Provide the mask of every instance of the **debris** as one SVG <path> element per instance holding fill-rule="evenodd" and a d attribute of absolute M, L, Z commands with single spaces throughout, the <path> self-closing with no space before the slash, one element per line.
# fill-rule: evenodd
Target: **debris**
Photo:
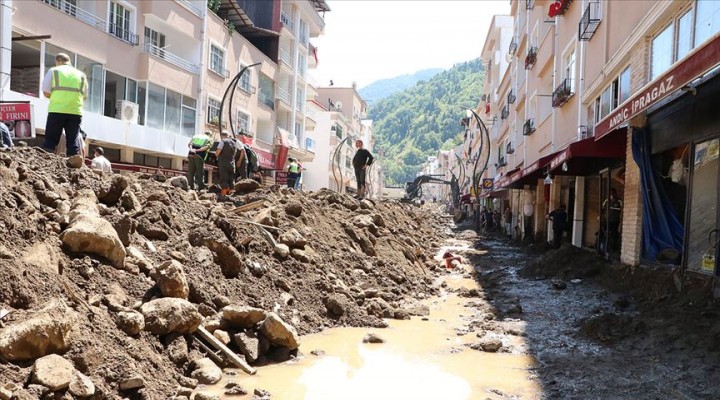
<path fill-rule="evenodd" d="M 202 358 L 194 362 L 194 369 L 191 375 L 192 378 L 197 380 L 200 384 L 214 384 L 220 381 L 222 377 L 222 372 L 221 368 L 216 365 L 211 359 L 207 358 Z"/>
<path fill-rule="evenodd" d="M 119 384 L 119 390 L 128 390 L 139 389 L 145 387 L 146 383 L 142 377 L 138 375 L 134 375 L 134 376 L 121 380 Z"/>
<path fill-rule="evenodd" d="M 231 363 L 241 369 L 245 372 L 252 375 L 256 373 L 256 370 L 250 366 L 241 358 L 235 353 L 222 343 L 206 330 L 202 327 L 198 327 L 197 333 L 200 337 L 208 342 L 215 348 L 222 353 L 225 358 Z"/>
<path fill-rule="evenodd" d="M 371 332 L 365 335 L 362 340 L 363 343 L 371 343 L 375 344 L 380 343 L 385 343 L 385 339 L 376 334 Z"/>

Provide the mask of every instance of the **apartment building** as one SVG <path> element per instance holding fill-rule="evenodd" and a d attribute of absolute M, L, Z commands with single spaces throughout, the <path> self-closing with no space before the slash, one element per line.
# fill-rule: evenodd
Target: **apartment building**
<path fill-rule="evenodd" d="M 46 70 L 54 65 L 54 55 L 61 51 L 70 54 L 75 65 L 86 73 L 89 83 L 83 126 L 94 146 L 103 146 L 109 159 L 118 167 L 167 174 L 180 174 L 184 166 L 189 137 L 202 130 L 217 131 L 218 123 L 244 134 L 243 140 L 254 147 L 267 176 L 272 182 L 275 170 L 282 170 L 288 155 L 304 160 L 312 159 L 312 130 L 304 111 L 309 86 L 307 71 L 317 63 L 310 40 L 322 32 L 325 24 L 320 14 L 330 10 L 324 1 L 277 1 L 258 3 L 239 0 L 222 0 L 210 11 L 205 0 L 147 1 L 35 0 L 29 1 L 2 0 L 0 36 L 3 44 L 1 100 L 27 102 L 33 107 L 35 131 L 43 133 L 48 102 L 40 94 L 40 83 Z M 235 75 L 247 66 L 251 66 L 243 76 L 220 116 L 222 98 Z M 280 61 L 288 50 L 294 62 L 289 67 Z M 292 87 L 289 105 L 284 93 Z"/>
<path fill-rule="evenodd" d="M 720 58 L 716 49 L 720 46 L 720 3 L 709 1 L 539 1 L 512 1 L 513 36 L 507 49 L 499 45 L 497 23 L 492 26 L 481 57 L 489 69 L 497 66 L 498 50 L 509 63 L 507 79 L 488 73 L 484 98 L 477 108 L 491 135 L 491 158 L 500 167 L 504 152 L 505 170 L 489 168 L 484 177 L 495 180 L 493 190 L 482 195 L 504 199 L 500 207 L 512 207 L 514 224 L 523 234 L 550 238 L 552 228 L 545 225 L 545 213 L 565 203 L 570 219 L 565 239 L 578 247 L 594 248 L 609 257 L 635 266 L 641 262 L 678 264 L 690 271 L 714 277 L 717 273 L 720 173 L 718 158 L 720 123 L 712 106 L 720 95 L 717 74 Z M 495 117 L 493 110 L 500 110 L 500 125 Z M 502 140 L 507 130 L 510 147 Z M 616 194 L 621 203 L 609 198 Z M 488 199 L 486 205 L 498 205 Z"/>

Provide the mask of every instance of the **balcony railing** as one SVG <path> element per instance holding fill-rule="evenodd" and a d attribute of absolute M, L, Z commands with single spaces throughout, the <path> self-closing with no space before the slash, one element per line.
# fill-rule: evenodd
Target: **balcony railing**
<path fill-rule="evenodd" d="M 280 20 L 283 25 L 289 30 L 294 33 L 295 31 L 294 27 L 294 23 L 292 19 L 285 11 L 281 11 Z"/>
<path fill-rule="evenodd" d="M 92 13 L 79 8 L 75 5 L 64 0 L 41 0 L 42 2 L 51 6 L 81 21 L 98 29 L 105 31 L 106 25 L 106 21 L 98 17 Z"/>
<path fill-rule="evenodd" d="M 568 101 L 570 97 L 574 94 L 572 90 L 572 82 L 571 78 L 565 78 L 562 82 L 555 90 L 552 95 L 552 107 L 560 107 Z"/>
<path fill-rule="evenodd" d="M 116 24 L 110 23 L 108 26 L 108 33 L 109 33 L 117 38 L 135 46 L 139 45 L 139 36 L 135 33 Z"/>
<path fill-rule="evenodd" d="M 534 0 L 526 0 L 526 9 L 528 10 L 532 10 L 534 7 Z"/>
<path fill-rule="evenodd" d="M 514 55 L 516 53 L 518 46 L 518 37 L 514 35 L 509 46 L 508 52 L 510 55 Z"/>
<path fill-rule="evenodd" d="M 537 47 L 533 46 L 529 48 L 527 55 L 525 59 L 525 69 L 529 70 L 533 68 L 537 60 L 537 51 L 538 51 Z"/>
<path fill-rule="evenodd" d="M 501 113 L 501 119 L 504 120 L 508 118 L 509 114 L 509 107 L 510 106 L 506 105 L 502 108 Z"/>
<path fill-rule="evenodd" d="M 275 104 L 274 100 L 272 96 L 261 90 L 258 95 L 258 102 L 263 105 L 273 110 L 275 109 Z"/>
<path fill-rule="evenodd" d="M 279 52 L 279 56 L 280 60 L 284 63 L 291 69 L 293 69 L 294 60 L 292 56 L 284 49 L 280 49 Z"/>
<path fill-rule="evenodd" d="M 284 89 L 280 88 L 276 88 L 276 97 L 277 99 L 282 101 L 289 105 L 291 105 L 290 95 L 288 91 Z"/>
<path fill-rule="evenodd" d="M 590 2 L 585 10 L 579 23 L 578 34 L 579 40 L 584 41 L 589 41 L 596 31 L 602 19 L 602 6 L 600 2 Z"/>
<path fill-rule="evenodd" d="M 143 52 L 147 53 L 194 74 L 199 75 L 200 71 L 198 65 L 193 63 L 150 43 L 145 43 L 143 47 Z"/>
<path fill-rule="evenodd" d="M 536 128 L 535 127 L 535 122 L 534 118 L 527 119 L 523 127 L 523 135 L 527 136 L 530 135 L 535 132 Z"/>
<path fill-rule="evenodd" d="M 516 100 L 516 97 L 514 89 L 512 89 L 508 94 L 507 99 L 507 103 L 510 104 L 514 104 Z"/>

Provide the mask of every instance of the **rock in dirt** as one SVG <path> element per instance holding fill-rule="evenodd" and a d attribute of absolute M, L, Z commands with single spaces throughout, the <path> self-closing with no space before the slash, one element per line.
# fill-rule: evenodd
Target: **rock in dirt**
<path fill-rule="evenodd" d="M 26 321 L 15 323 L 0 331 L 0 355 L 5 359 L 10 361 L 29 360 L 35 359 L 51 353 L 65 353 L 70 347 L 72 338 L 71 333 L 76 324 L 77 314 L 61 300 L 56 300 L 49 303 L 34 316 Z"/>
<path fill-rule="evenodd" d="M 290 250 L 288 246 L 284 244 L 280 243 L 274 247 L 274 254 L 283 259 L 287 258 L 290 254 Z"/>
<path fill-rule="evenodd" d="M 236 345 L 240 351 L 245 357 L 248 362 L 254 362 L 260 357 L 259 339 L 255 336 L 251 334 L 247 333 L 239 333 L 233 336 Z"/>
<path fill-rule="evenodd" d="M 142 314 L 138 312 L 133 310 L 134 311 L 122 311 L 118 313 L 116 320 L 116 324 L 122 331 L 131 336 L 137 335 L 144 329 L 145 325 L 144 318 Z"/>
<path fill-rule="evenodd" d="M 298 202 L 290 202 L 292 203 L 288 203 L 285 207 L 285 210 L 286 214 L 295 217 L 300 217 L 303 211 L 303 209 L 302 205 Z"/>
<path fill-rule="evenodd" d="M 119 390 L 130 390 L 144 388 L 146 384 L 144 378 L 138 375 L 134 375 L 134 376 L 124 379 L 119 382 Z"/>
<path fill-rule="evenodd" d="M 205 230 L 197 230 L 190 233 L 189 237 L 190 243 L 194 246 L 205 246 L 214 253 L 224 275 L 229 278 L 234 278 L 244 271 L 246 267 L 239 252 L 225 239 L 212 236 Z"/>
<path fill-rule="evenodd" d="M 75 169 L 79 169 L 80 168 L 84 165 L 84 161 L 82 156 L 78 155 L 74 155 L 66 159 L 66 165 L 71 168 Z"/>
<path fill-rule="evenodd" d="M 551 283 L 553 288 L 558 290 L 562 290 L 566 289 L 567 285 L 565 282 L 559 279 L 553 279 Z"/>
<path fill-rule="evenodd" d="M 235 184 L 234 189 L 235 193 L 239 194 L 243 194 L 253 192 L 260 188 L 260 184 L 254 180 L 249 179 L 245 179 L 240 181 Z"/>
<path fill-rule="evenodd" d="M 226 346 L 231 342 L 230 336 L 228 332 L 221 329 L 218 329 L 213 332 L 213 336 Z"/>
<path fill-rule="evenodd" d="M 287 347 L 291 350 L 296 350 L 299 346 L 299 337 L 294 327 L 286 323 L 275 313 L 269 313 L 260 327 L 260 332 L 273 344 L 277 346 Z"/>
<path fill-rule="evenodd" d="M 262 389 L 256 388 L 254 391 L 254 395 L 253 400 L 267 400 L 271 398 L 271 394 L 267 391 Z"/>
<path fill-rule="evenodd" d="M 299 261 L 304 263 L 308 263 L 312 261 L 312 260 L 308 253 L 300 249 L 292 249 L 290 253 L 291 257 Z"/>
<path fill-rule="evenodd" d="M 174 332 L 184 334 L 194 332 L 202 321 L 202 317 L 197 310 L 196 306 L 185 300 L 177 298 L 161 298 L 146 303 L 141 306 L 140 310 L 144 317 L 145 321 L 145 330 L 157 335 L 165 335 Z"/>
<path fill-rule="evenodd" d="M 197 392 L 194 397 L 194 400 L 220 400 L 220 396 L 207 392 Z"/>
<path fill-rule="evenodd" d="M 165 183 L 167 185 L 179 188 L 183 190 L 188 190 L 189 186 L 188 182 L 187 177 L 183 176 L 175 176 L 177 177 L 172 177 L 168 179 Z"/>
<path fill-rule="evenodd" d="M 380 343 L 385 343 L 385 339 L 376 334 L 371 332 L 365 335 L 362 340 L 363 343 L 371 343 L 375 344 Z"/>
<path fill-rule="evenodd" d="M 222 377 L 222 371 L 211 359 L 207 358 L 203 358 L 194 362 L 195 367 L 191 375 L 192 378 L 197 379 L 200 384 L 212 384 L 216 383 L 220 381 Z"/>
<path fill-rule="evenodd" d="M 238 329 L 245 329 L 253 327 L 258 323 L 266 319 L 267 315 L 264 310 L 248 306 L 230 305 L 225 307 L 221 311 L 223 321 L 224 320 L 232 327 Z"/>
<path fill-rule="evenodd" d="M 384 299 L 380 298 L 369 298 L 365 303 L 365 308 L 368 314 L 375 316 L 379 318 L 394 318 L 395 313 L 391 306 Z"/>
<path fill-rule="evenodd" d="M 124 192 L 127 188 L 129 184 L 128 179 L 124 176 L 119 174 L 115 174 L 112 178 L 109 185 L 101 189 L 98 194 L 98 199 L 103 203 L 110 206 L 117 204 L 120 200 Z"/>
<path fill-rule="evenodd" d="M 61 356 L 54 354 L 37 359 L 33 365 L 32 372 L 32 381 L 48 388 L 52 391 L 56 391 L 68 388 L 72 380 L 75 369 L 71 362 Z"/>
<path fill-rule="evenodd" d="M 172 297 L 184 299 L 187 299 L 189 295 L 189 289 L 183 266 L 181 263 L 175 260 L 169 260 L 157 266 L 155 278 L 158 286 L 161 292 L 164 297 Z"/>
<path fill-rule="evenodd" d="M 225 395 L 234 396 L 243 396 L 248 394 L 248 391 L 244 388 L 238 384 L 234 382 L 228 382 L 228 385 L 226 385 L 226 389 L 224 393 Z M 235 385 L 228 387 L 231 383 Z"/>
<path fill-rule="evenodd" d="M 126 190 L 123 194 L 120 199 L 121 205 L 125 210 L 130 212 L 138 210 L 141 208 L 141 204 L 134 193 Z"/>
<path fill-rule="evenodd" d="M 126 255 L 125 248 L 113 226 L 106 220 L 100 217 L 95 194 L 87 189 L 82 189 L 74 200 L 72 209 L 70 213 L 70 226 L 59 236 L 64 245 L 74 252 L 96 254 L 108 259 L 115 268 L 123 268 Z"/>
<path fill-rule="evenodd" d="M 292 249 L 303 249 L 307 243 L 307 241 L 303 235 L 294 228 L 291 228 L 281 234 L 279 238 L 279 242 L 286 245 Z"/>
<path fill-rule="evenodd" d="M 501 340 L 493 338 L 487 338 L 478 343 L 469 346 L 475 350 L 478 350 L 486 352 L 491 352 L 493 353 L 499 351 L 503 345 Z"/>
<path fill-rule="evenodd" d="M 326 299 L 325 304 L 327 310 L 328 316 L 334 318 L 338 318 L 345 314 L 345 310 L 348 306 L 346 296 L 335 294 L 330 296 Z"/>
<path fill-rule="evenodd" d="M 69 386 L 69 392 L 76 397 L 81 398 L 86 398 L 94 395 L 96 390 L 95 386 L 91 379 L 85 375 L 80 372 L 76 370 L 73 375 L 72 379 Z"/>
<path fill-rule="evenodd" d="M 13 397 L 13 391 L 10 390 L 3 387 L 0 387 L 0 400 L 11 400 Z"/>

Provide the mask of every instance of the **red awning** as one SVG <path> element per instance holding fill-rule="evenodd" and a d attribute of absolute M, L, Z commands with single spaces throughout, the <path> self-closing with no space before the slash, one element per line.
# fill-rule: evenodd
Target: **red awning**
<path fill-rule="evenodd" d="M 627 129 L 620 129 L 608 135 L 603 141 L 596 141 L 594 137 L 589 138 L 576 142 L 572 143 L 566 148 L 555 154 L 555 157 L 550 160 L 549 165 L 549 169 L 552 174 L 580 176 L 591 175 L 608 166 L 618 159 L 624 159 L 626 155 L 626 145 Z M 564 163 L 567 168 L 562 168 Z"/>
<path fill-rule="evenodd" d="M 513 174 L 520 170 L 518 169 L 520 168 L 515 168 L 505 173 L 504 176 L 495 183 L 495 191 L 502 190 L 506 188 L 510 182 Z"/>
<path fill-rule="evenodd" d="M 552 153 L 552 154 L 542 157 L 538 160 L 527 167 L 515 173 L 510 179 L 506 187 L 517 188 L 526 185 L 537 186 L 537 180 L 541 178 L 544 172 L 544 169 L 557 154 L 558 153 Z"/>

